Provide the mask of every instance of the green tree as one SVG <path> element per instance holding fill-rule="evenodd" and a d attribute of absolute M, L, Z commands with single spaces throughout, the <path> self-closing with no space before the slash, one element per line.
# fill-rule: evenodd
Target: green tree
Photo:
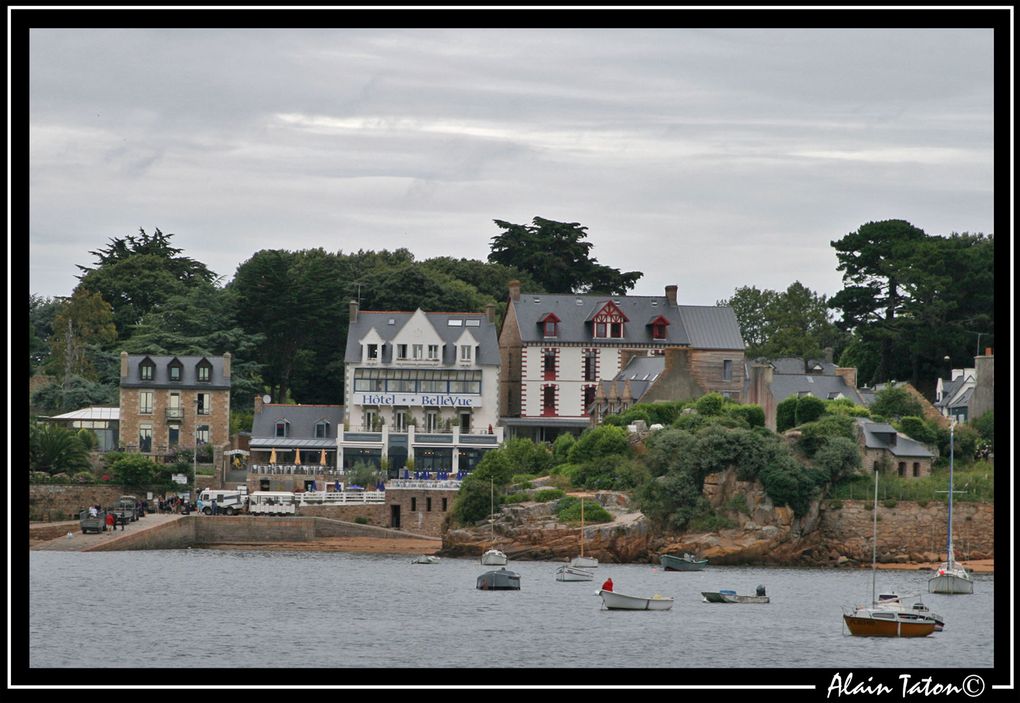
<path fill-rule="evenodd" d="M 796 423 L 798 426 L 818 419 L 826 412 L 826 402 L 812 395 L 805 395 L 797 399 L 796 412 Z"/>
<path fill-rule="evenodd" d="M 875 399 L 869 408 L 873 414 L 889 418 L 899 418 L 909 416 L 919 417 L 923 415 L 923 407 L 920 401 L 903 387 L 896 386 L 882 389 L 875 395 Z"/>
<path fill-rule="evenodd" d="M 54 383 L 40 389 L 31 395 L 31 405 L 43 412 L 54 415 L 71 409 L 92 406 L 116 406 L 119 401 L 119 391 L 116 385 L 108 383 L 100 383 L 78 376 L 69 376 L 64 379 L 63 383 Z"/>
<path fill-rule="evenodd" d="M 49 371 L 57 376 L 76 375 L 96 380 L 96 372 L 89 356 L 90 349 L 107 347 L 117 341 L 117 332 L 113 320 L 112 308 L 99 294 L 78 288 L 68 300 L 60 305 L 53 320 L 53 330 L 48 342 L 50 353 Z"/>
<path fill-rule="evenodd" d="M 904 416 L 895 425 L 896 429 L 911 438 L 925 444 L 934 445 L 938 440 L 938 436 L 937 427 L 920 417 L 912 416 Z"/>
<path fill-rule="evenodd" d="M 608 425 L 602 425 L 585 431 L 570 450 L 569 459 L 571 463 L 578 464 L 607 457 L 611 455 L 629 455 L 631 451 L 626 430 Z"/>
<path fill-rule="evenodd" d="M 143 488 L 156 483 L 160 472 L 160 467 L 154 462 L 141 454 L 123 454 L 117 458 L 109 465 L 109 469 L 113 476 L 114 481 L 126 487 L 135 488 Z"/>
<path fill-rule="evenodd" d="M 46 424 L 40 425 L 33 423 L 30 425 L 29 448 L 29 468 L 34 471 L 44 471 L 50 474 L 63 473 L 70 474 L 90 469 L 88 449 L 80 440 L 75 431 L 55 425 Z"/>
<path fill-rule="evenodd" d="M 621 295 L 632 289 L 643 274 L 636 271 L 624 272 L 599 264 L 591 255 L 592 243 L 587 241 L 587 228 L 577 223 L 566 223 L 535 217 L 530 225 L 521 225 L 499 220 L 493 220 L 503 231 L 491 239 L 488 261 L 524 271 L 548 293 L 603 293 L 611 295 Z"/>
<path fill-rule="evenodd" d="M 819 449 L 815 452 L 814 459 L 816 465 L 824 471 L 828 481 L 835 483 L 839 482 L 856 474 L 862 465 L 862 459 L 859 447 L 852 439 L 840 436 L 826 438 Z"/>
<path fill-rule="evenodd" d="M 990 410 L 971 422 L 973 427 L 987 444 L 988 448 L 994 451 L 994 411 Z"/>

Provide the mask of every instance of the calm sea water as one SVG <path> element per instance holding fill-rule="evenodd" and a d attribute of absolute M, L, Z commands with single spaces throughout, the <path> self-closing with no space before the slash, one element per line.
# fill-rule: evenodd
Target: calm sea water
<path fill-rule="evenodd" d="M 923 639 L 856 638 L 844 634 L 840 609 L 871 599 L 871 571 L 730 567 L 711 567 L 696 573 L 667 572 L 653 565 L 601 565 L 593 582 L 555 582 L 555 562 L 512 561 L 508 567 L 522 575 L 520 592 L 476 591 L 475 578 L 488 569 L 472 559 L 443 559 L 436 565 L 411 565 L 409 556 L 188 549 L 171 551 L 86 553 L 30 552 L 30 667 L 174 667 L 258 668 L 277 667 L 373 668 L 384 667 L 675 668 L 760 667 L 887 667 L 898 661 L 919 668 L 992 668 L 994 576 L 977 574 L 973 596 L 927 595 L 925 571 L 878 571 L 878 590 L 925 594 L 923 600 L 946 619 L 946 630 Z M 662 594 L 676 598 L 671 612 L 606 611 L 594 591 L 610 575 L 618 592 L 639 595 Z M 751 595 L 759 583 L 767 587 L 770 605 L 704 604 L 699 593 L 727 588 Z M 117 631 L 117 647 L 82 647 L 83 633 Z M 99 575 L 117 574 L 116 582 Z"/>

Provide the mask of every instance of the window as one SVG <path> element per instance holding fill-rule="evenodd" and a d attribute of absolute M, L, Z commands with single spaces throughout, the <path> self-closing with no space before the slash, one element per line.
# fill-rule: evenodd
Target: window
<path fill-rule="evenodd" d="M 555 386 L 545 386 L 543 389 L 543 415 L 550 416 L 554 416 L 556 413 L 556 390 Z"/>
<path fill-rule="evenodd" d="M 610 338 L 623 338 L 623 322 L 611 322 L 610 325 Z"/>
<path fill-rule="evenodd" d="M 196 430 L 196 438 L 197 442 L 201 444 L 208 443 L 210 440 L 210 433 L 208 425 L 199 425 Z"/>
<path fill-rule="evenodd" d="M 459 418 L 460 420 L 459 426 L 462 433 L 469 433 L 471 429 L 471 424 L 472 414 L 470 411 L 460 412 Z"/>
<path fill-rule="evenodd" d="M 197 413 L 200 415 L 208 415 L 212 413 L 211 393 L 197 393 Z"/>
<path fill-rule="evenodd" d="M 179 419 L 183 417 L 183 411 L 181 403 L 181 394 L 177 392 L 171 392 L 169 395 L 169 400 L 166 414 L 168 419 Z"/>
<path fill-rule="evenodd" d="M 171 447 L 175 447 L 179 444 L 180 434 L 180 427 L 177 425 L 168 426 L 168 445 Z"/>
<path fill-rule="evenodd" d="M 428 411 L 425 416 L 425 431 L 431 433 L 437 431 L 439 423 L 439 414 L 435 411 Z"/>
<path fill-rule="evenodd" d="M 377 410 L 373 408 L 364 410 L 364 430 L 369 431 L 376 431 L 375 427 L 379 424 L 378 420 L 379 418 Z"/>
<path fill-rule="evenodd" d="M 552 320 L 548 320 L 544 322 L 544 331 L 543 333 L 545 337 L 557 337 L 557 323 Z"/>
<path fill-rule="evenodd" d="M 207 360 L 202 360 L 196 365 L 197 378 L 198 382 L 207 383 L 211 381 L 211 365 Z"/>
<path fill-rule="evenodd" d="M 403 360 L 407 359 L 408 348 L 408 344 L 397 344 L 397 358 Z"/>
<path fill-rule="evenodd" d="M 411 497 L 411 512 L 416 511 L 417 507 L 417 502 L 416 497 Z"/>
<path fill-rule="evenodd" d="M 367 344 L 367 359 L 372 360 L 378 360 L 379 356 L 379 345 L 375 344 Z"/>
<path fill-rule="evenodd" d="M 597 367 L 597 351 L 593 349 L 589 349 L 584 351 L 584 381 L 596 381 Z"/>
<path fill-rule="evenodd" d="M 443 512 L 447 512 L 448 503 L 448 499 L 444 497 L 442 498 L 441 499 L 441 508 Z"/>
<path fill-rule="evenodd" d="M 470 345 L 460 345 L 460 357 L 461 361 L 471 361 L 472 357 L 472 349 Z"/>
<path fill-rule="evenodd" d="M 919 477 L 920 475 L 920 463 L 918 462 L 914 462 L 913 465 L 913 477 Z"/>
<path fill-rule="evenodd" d="M 661 340 L 666 338 L 666 326 L 660 323 L 652 325 L 653 339 Z"/>
<path fill-rule="evenodd" d="M 723 380 L 728 381 L 732 380 L 732 360 L 723 360 Z"/>
<path fill-rule="evenodd" d="M 150 453 L 152 449 L 152 426 L 147 424 L 139 425 L 139 451 L 145 453 Z"/>
<path fill-rule="evenodd" d="M 140 380 L 147 381 L 153 380 L 155 367 L 154 363 L 149 360 L 145 360 L 139 365 Z"/>
<path fill-rule="evenodd" d="M 315 424 L 315 438 L 329 438 L 329 422 L 321 420 Z"/>
<path fill-rule="evenodd" d="M 432 508 L 432 501 L 431 497 L 426 497 L 426 512 L 431 512 Z"/>
<path fill-rule="evenodd" d="M 607 337 L 607 324 L 603 322 L 597 322 L 596 325 L 596 330 L 595 337 L 599 338 L 603 338 Z"/>
<path fill-rule="evenodd" d="M 153 410 L 153 401 L 154 393 L 150 390 L 143 390 L 139 392 L 139 414 L 152 414 Z"/>
<path fill-rule="evenodd" d="M 406 432 L 407 428 L 407 411 L 403 409 L 394 411 L 394 427 L 396 432 Z"/>
<path fill-rule="evenodd" d="M 169 380 L 172 382 L 180 382 L 182 377 L 182 366 L 178 363 L 171 363 L 168 367 Z"/>
<path fill-rule="evenodd" d="M 286 420 L 282 420 L 275 423 L 275 437 L 288 437 L 288 424 L 289 424 Z"/>
<path fill-rule="evenodd" d="M 418 360 L 423 359 L 423 344 L 414 344 L 412 347 L 413 355 L 413 359 Z"/>
<path fill-rule="evenodd" d="M 583 411 L 587 414 L 595 400 L 596 390 L 596 386 L 584 386 L 583 406 L 584 404 Z"/>
<path fill-rule="evenodd" d="M 899 462 L 898 465 L 898 474 L 902 477 L 906 475 L 906 463 L 904 462 Z"/>
<path fill-rule="evenodd" d="M 543 362 L 544 380 L 556 380 L 556 349 L 545 349 L 543 353 Z"/>
<path fill-rule="evenodd" d="M 432 344 L 428 346 L 428 360 L 439 360 L 439 345 Z"/>

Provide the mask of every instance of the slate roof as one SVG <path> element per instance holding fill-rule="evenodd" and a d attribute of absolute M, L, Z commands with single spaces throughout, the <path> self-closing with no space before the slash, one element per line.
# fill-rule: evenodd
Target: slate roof
<path fill-rule="evenodd" d="M 130 354 L 127 357 L 127 377 L 120 379 L 120 387 L 159 388 L 208 388 L 220 390 L 230 388 L 230 380 L 223 376 L 224 356 L 214 356 L 134 355 Z M 196 366 L 203 358 L 211 363 L 210 382 L 198 382 Z M 146 358 L 151 359 L 155 366 L 152 380 L 141 380 L 138 366 Z M 182 365 L 181 381 L 172 383 L 169 379 L 168 364 L 176 358 Z"/>
<path fill-rule="evenodd" d="M 456 368 L 457 356 L 456 343 L 466 329 L 478 341 L 479 347 L 476 362 L 480 366 L 499 365 L 500 361 L 496 326 L 489 321 L 484 313 L 428 312 L 426 316 L 444 343 L 442 363 L 444 367 Z M 392 341 L 415 313 L 406 311 L 358 311 L 357 322 L 351 323 L 348 332 L 345 359 L 346 363 L 360 363 L 362 359 L 361 341 L 373 328 L 385 344 L 379 361 L 383 364 L 392 364 L 394 353 Z M 448 320 L 462 320 L 461 326 L 449 326 Z M 467 320 L 478 321 L 478 326 L 467 326 Z"/>
<path fill-rule="evenodd" d="M 343 424 L 344 406 L 337 405 L 317 405 L 265 404 L 261 413 L 254 414 L 249 446 L 255 448 L 335 448 L 338 432 L 338 426 Z M 326 420 L 329 424 L 328 436 L 324 438 L 315 438 L 315 424 L 321 420 Z M 290 424 L 287 437 L 275 437 L 275 424 L 281 420 L 287 420 Z"/>
<path fill-rule="evenodd" d="M 651 357 L 635 357 L 631 358 L 626 367 L 620 371 L 613 380 L 600 381 L 600 387 L 608 399 L 610 392 L 610 387 L 615 384 L 617 397 L 622 399 L 626 381 L 630 380 L 632 402 L 638 402 L 663 371 L 665 364 L 665 358 L 661 356 Z"/>
<path fill-rule="evenodd" d="M 869 449 L 883 449 L 898 457 L 934 458 L 933 452 L 925 445 L 897 432 L 892 426 L 886 423 L 875 423 L 859 417 L 857 421 L 863 435 L 865 447 Z"/>
<path fill-rule="evenodd" d="M 557 342 L 582 342 L 587 344 L 616 346 L 629 343 L 654 344 L 664 346 L 688 346 L 701 349 L 728 349 L 741 350 L 745 347 L 736 317 L 731 308 L 716 306 L 670 306 L 665 296 L 606 296 L 521 293 L 520 298 L 511 302 L 515 310 L 521 339 L 524 343 L 553 341 L 543 336 L 543 329 L 539 323 L 550 311 L 559 318 Z M 629 321 L 624 324 L 625 338 L 593 338 L 590 319 L 610 300 L 614 303 Z M 666 339 L 653 339 L 650 322 L 661 316 L 667 320 Z"/>
<path fill-rule="evenodd" d="M 822 360 L 809 360 L 809 368 L 819 364 L 823 370 L 817 373 L 805 373 L 803 360 L 799 358 L 779 358 L 771 360 L 764 360 L 774 368 L 771 390 L 776 402 L 781 402 L 789 397 L 798 395 L 803 391 L 823 400 L 828 400 L 843 396 L 858 404 L 864 405 L 869 404 L 862 393 L 849 385 L 843 377 L 835 374 L 836 365 Z"/>

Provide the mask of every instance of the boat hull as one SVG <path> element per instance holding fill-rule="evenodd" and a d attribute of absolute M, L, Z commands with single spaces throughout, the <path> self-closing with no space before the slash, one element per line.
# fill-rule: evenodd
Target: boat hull
<path fill-rule="evenodd" d="M 488 550 L 481 556 L 481 565 L 502 566 L 508 564 L 508 558 L 505 554 L 498 550 Z"/>
<path fill-rule="evenodd" d="M 768 604 L 770 601 L 768 596 L 749 596 L 711 592 L 702 592 L 702 596 L 706 602 L 715 603 L 755 604 Z"/>
<path fill-rule="evenodd" d="M 928 592 L 940 594 L 973 594 L 973 582 L 971 579 L 962 577 L 951 573 L 946 573 L 931 577 L 928 582 Z"/>
<path fill-rule="evenodd" d="M 598 562 L 597 558 L 579 556 L 572 559 L 569 565 L 575 568 L 585 568 L 589 569 L 598 567 Z"/>
<path fill-rule="evenodd" d="M 440 558 L 432 555 L 426 555 L 420 556 L 410 562 L 416 564 L 435 564 L 440 562 Z"/>
<path fill-rule="evenodd" d="M 671 555 L 660 555 L 660 563 L 666 571 L 699 571 L 704 569 L 708 562 L 707 559 L 693 561 Z"/>
<path fill-rule="evenodd" d="M 556 580 L 566 582 L 578 582 L 587 581 L 589 582 L 593 580 L 593 574 L 584 570 L 570 566 L 561 566 L 556 572 Z"/>
<path fill-rule="evenodd" d="M 657 610 L 661 611 L 670 610 L 673 605 L 673 598 L 648 598 L 631 596 L 606 590 L 600 590 L 599 594 L 602 598 L 604 606 L 608 609 L 625 610 Z"/>
<path fill-rule="evenodd" d="M 520 576 L 515 572 L 509 571 L 506 568 L 487 572 L 479 576 L 476 582 L 476 589 L 481 590 L 520 590 Z"/>
<path fill-rule="evenodd" d="M 926 620 L 921 620 L 914 622 L 905 622 L 899 619 L 882 620 L 870 617 L 844 614 L 844 620 L 850 633 L 855 636 L 890 637 L 924 637 L 933 633 L 936 627 L 934 621 Z"/>

